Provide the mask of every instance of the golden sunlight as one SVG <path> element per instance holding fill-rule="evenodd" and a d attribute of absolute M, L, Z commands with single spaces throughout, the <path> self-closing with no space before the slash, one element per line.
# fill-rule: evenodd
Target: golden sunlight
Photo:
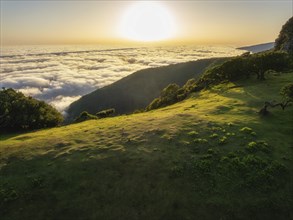
<path fill-rule="evenodd" d="M 161 4 L 157 2 L 137 2 L 129 7 L 125 12 L 121 20 L 119 28 L 119 34 L 123 37 L 130 40 L 141 41 L 145 41 L 147 42 L 152 41 L 156 41 L 165 40 L 174 37 L 175 33 L 175 26 L 173 18 L 167 8 Z"/>

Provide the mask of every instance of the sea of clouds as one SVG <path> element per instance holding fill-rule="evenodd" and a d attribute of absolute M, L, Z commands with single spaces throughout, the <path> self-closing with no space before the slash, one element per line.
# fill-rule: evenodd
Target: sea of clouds
<path fill-rule="evenodd" d="M 138 70 L 153 67 L 161 66 L 200 59 L 214 57 L 235 56 L 244 52 L 231 47 L 184 46 L 168 47 L 148 47 L 126 48 L 105 47 L 97 46 L 32 46 L 28 47 L 1 47 L 0 62 L 1 66 L 0 71 L 0 87 L 13 88 L 35 98 L 43 100 L 56 107 L 60 112 L 64 112 L 69 105 L 80 97 L 97 89 L 106 86 Z"/>

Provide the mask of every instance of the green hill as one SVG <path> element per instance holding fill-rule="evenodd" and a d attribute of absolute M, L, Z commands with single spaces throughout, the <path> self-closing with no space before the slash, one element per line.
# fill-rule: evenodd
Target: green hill
<path fill-rule="evenodd" d="M 190 78 L 198 78 L 201 73 L 202 73 L 210 66 L 223 61 L 228 58 L 213 58 L 209 59 L 206 59 L 171 65 L 163 67 L 151 68 L 138 71 L 108 86 L 99 89 L 89 94 L 82 97 L 78 100 L 71 104 L 68 110 L 69 118 L 71 120 L 77 117 L 81 112 L 86 111 L 92 114 L 105 109 L 114 108 L 118 114 L 130 113 L 138 109 L 143 109 L 156 97 L 160 94 L 161 90 L 171 83 L 175 83 L 181 86 Z"/>
<path fill-rule="evenodd" d="M 284 110 L 280 108 L 272 108 L 269 115 L 262 117 L 257 113 L 263 105 L 264 101 L 281 99 L 279 92 L 283 86 L 293 81 L 293 73 L 270 73 L 263 82 L 252 79 L 221 84 L 191 95 L 188 99 L 173 105 L 149 112 L 89 121 L 57 128 L 48 129 L 22 134 L 1 135 L 0 158 L 0 212 L 1 220 L 26 219 L 128 219 L 169 219 L 292 219 L 293 189 L 293 140 L 292 136 L 293 122 L 293 110 L 292 105 Z"/>

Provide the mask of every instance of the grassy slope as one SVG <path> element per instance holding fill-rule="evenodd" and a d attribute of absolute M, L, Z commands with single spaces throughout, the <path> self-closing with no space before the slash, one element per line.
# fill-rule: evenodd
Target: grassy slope
<path fill-rule="evenodd" d="M 278 92 L 283 85 L 293 81 L 293 73 L 272 76 L 263 83 L 254 80 L 242 82 L 237 85 L 230 84 L 218 86 L 211 91 L 203 91 L 184 101 L 168 107 L 151 112 L 98 120 L 94 120 L 72 125 L 17 135 L 1 136 L 0 157 L 0 219 L 149 219 L 289 219 L 293 217 L 292 208 L 293 144 L 292 136 L 293 112 L 292 106 L 286 110 L 272 109 L 272 114 L 262 119 L 257 113 L 265 100 L 280 99 Z M 272 172 L 272 179 L 260 176 L 259 180 L 248 181 L 250 174 L 263 174 L 262 170 L 276 162 L 280 163 L 288 168 L 276 173 Z M 237 160 L 243 161 L 251 153 L 269 162 L 259 168 L 259 163 L 255 162 L 246 170 L 236 170 Z M 265 140 L 273 150 L 268 153 L 260 152 L 248 153 L 245 149 L 250 141 Z M 226 170 L 217 166 L 230 157 L 232 166 Z M 253 131 L 239 131 L 244 127 L 250 127 Z M 220 143 L 225 135 L 226 139 L 225 143 Z M 198 161 L 203 162 L 199 167 Z"/>
<path fill-rule="evenodd" d="M 108 86 L 98 89 L 93 92 L 82 97 L 78 100 L 72 103 L 68 109 L 68 113 L 71 118 L 75 118 L 83 111 L 87 111 L 92 114 L 105 109 L 112 108 L 116 108 L 116 113 L 120 114 L 131 113 L 135 110 L 140 109 L 144 109 L 154 98 L 158 97 L 162 89 L 171 83 L 175 83 L 181 86 L 184 85 L 187 80 L 193 78 L 197 78 L 210 66 L 221 62 L 228 58 L 212 58 L 208 59 L 205 59 L 176 64 L 160 67 L 140 70 Z"/>

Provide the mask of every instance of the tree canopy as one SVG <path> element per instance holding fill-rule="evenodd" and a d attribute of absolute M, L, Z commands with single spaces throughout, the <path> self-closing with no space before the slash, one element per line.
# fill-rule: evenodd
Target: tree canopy
<path fill-rule="evenodd" d="M 36 129 L 40 128 L 53 127 L 59 125 L 63 120 L 63 116 L 54 108 L 50 105 L 42 101 L 37 100 L 31 97 L 27 97 L 22 93 L 14 90 L 10 88 L 8 89 L 3 88 L 0 92 L 0 130 L 10 131 L 25 130 Z"/>

